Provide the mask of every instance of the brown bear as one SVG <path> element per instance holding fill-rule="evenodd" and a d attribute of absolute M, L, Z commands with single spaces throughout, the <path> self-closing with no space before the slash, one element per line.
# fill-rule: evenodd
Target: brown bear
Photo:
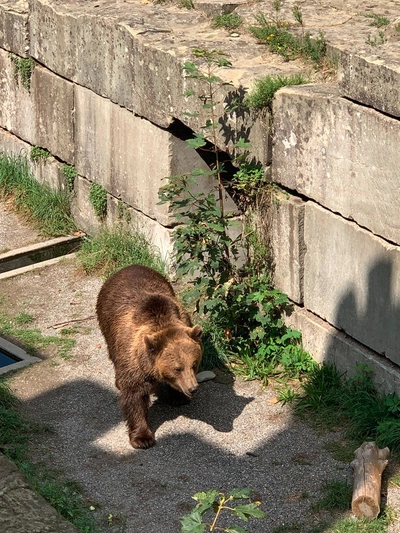
<path fill-rule="evenodd" d="M 120 392 L 120 403 L 128 428 L 130 443 L 135 448 L 149 448 L 155 444 L 155 438 L 148 424 L 148 411 L 150 394 L 157 391 L 157 384 L 167 384 L 170 395 L 189 399 L 198 389 L 196 375 L 202 355 L 202 328 L 198 325 L 193 327 L 188 313 L 180 306 L 170 283 L 161 274 L 150 268 L 135 264 L 122 269 L 110 277 L 104 284 L 99 293 L 96 308 L 99 325 L 107 344 L 109 355 L 115 367 L 115 383 Z"/>

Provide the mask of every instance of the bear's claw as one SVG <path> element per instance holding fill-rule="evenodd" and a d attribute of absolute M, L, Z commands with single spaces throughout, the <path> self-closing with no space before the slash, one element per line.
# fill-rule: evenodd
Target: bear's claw
<path fill-rule="evenodd" d="M 149 431 L 142 435 L 136 435 L 132 434 L 129 436 L 130 442 L 133 448 L 140 449 L 147 449 L 155 445 L 155 440 L 154 436 L 151 431 Z"/>

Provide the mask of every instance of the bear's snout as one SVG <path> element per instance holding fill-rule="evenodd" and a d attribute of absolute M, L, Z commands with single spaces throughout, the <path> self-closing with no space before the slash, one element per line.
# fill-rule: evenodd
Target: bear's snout
<path fill-rule="evenodd" d="M 189 389 L 189 393 L 192 395 L 196 393 L 197 392 L 199 387 L 197 386 L 199 385 L 195 386 L 194 386 Z"/>

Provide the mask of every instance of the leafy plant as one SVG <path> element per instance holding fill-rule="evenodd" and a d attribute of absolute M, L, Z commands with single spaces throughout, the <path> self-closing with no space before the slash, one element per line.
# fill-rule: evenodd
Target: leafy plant
<path fill-rule="evenodd" d="M 217 15 L 213 17 L 212 27 L 217 28 L 223 27 L 224 28 L 231 31 L 239 27 L 242 23 L 242 18 L 238 15 L 234 13 L 226 13 L 228 14 Z"/>
<path fill-rule="evenodd" d="M 283 387 L 278 389 L 278 399 L 283 405 L 287 404 L 291 404 L 298 398 L 298 394 L 292 388 L 287 385 Z"/>
<path fill-rule="evenodd" d="M 26 158 L 21 156 L 10 156 L 0 151 L 0 197 L 11 200 L 14 208 L 35 225 L 44 236 L 55 237 L 72 233 L 77 228 L 71 215 L 68 195 L 62 192 L 54 192 L 48 187 L 40 184 L 34 179 L 29 170 Z"/>
<path fill-rule="evenodd" d="M 307 80 L 300 74 L 297 74 L 289 76 L 272 76 L 268 75 L 264 78 L 255 80 L 254 86 L 244 103 L 249 107 L 258 109 L 265 108 L 271 110 L 273 97 L 278 90 L 286 86 L 299 85 L 307 83 Z"/>
<path fill-rule="evenodd" d="M 30 91 L 31 78 L 33 70 L 35 66 L 35 61 L 31 58 L 21 58 L 11 53 L 10 52 L 9 57 L 14 65 L 15 72 L 15 76 L 17 79 L 20 78 L 23 86 L 26 90 Z"/>
<path fill-rule="evenodd" d="M 234 489 L 228 494 L 216 490 L 212 490 L 205 492 L 199 492 L 192 497 L 198 502 L 191 513 L 181 518 L 181 533 L 202 533 L 206 531 L 212 532 L 213 530 L 223 531 L 227 533 L 247 533 L 247 530 L 238 525 L 234 525 L 223 527 L 216 525 L 220 517 L 221 512 L 228 511 L 233 518 L 235 517 L 247 522 L 250 517 L 259 518 L 265 518 L 265 513 L 259 508 L 260 502 L 251 502 L 251 489 L 247 488 L 243 489 Z M 233 507 L 231 502 L 237 500 L 248 500 L 250 503 L 242 504 L 238 504 Z M 214 510 L 215 515 L 212 520 L 205 521 L 211 510 Z"/>
<path fill-rule="evenodd" d="M 306 360 L 302 352 L 295 349 L 299 344 L 300 334 L 286 327 L 281 317 L 282 312 L 289 307 L 288 297 L 274 289 L 268 272 L 264 253 L 261 261 L 255 259 L 258 244 L 253 231 L 242 230 L 231 214 L 226 212 L 224 200 L 226 194 L 223 181 L 225 169 L 217 143 L 217 132 L 221 118 L 217 113 L 219 88 L 223 85 L 215 75 L 215 70 L 221 66 L 228 67 L 230 63 L 222 52 L 194 49 L 194 58 L 205 62 L 205 73 L 201 72 L 195 63 L 187 61 L 183 67 L 187 78 L 196 80 L 199 85 L 204 113 L 207 117 L 200 133 L 195 133 L 187 143 L 190 147 L 200 150 L 205 149 L 212 152 L 214 163 L 208 171 L 198 168 L 178 176 L 171 176 L 159 192 L 161 203 L 168 203 L 170 212 L 178 223 L 173 233 L 174 257 L 178 276 L 186 278 L 188 287 L 183 296 L 184 301 L 195 309 L 201 319 L 213 324 L 212 333 L 216 342 L 215 353 L 228 355 L 234 365 L 235 371 L 249 379 L 260 378 L 265 382 L 270 374 L 277 371 L 277 367 L 301 373 Z M 243 154 L 234 161 L 240 167 L 230 184 L 236 195 L 246 198 L 242 203 L 250 202 L 265 183 L 263 168 L 246 163 L 248 144 L 240 138 L 235 147 L 245 150 Z M 239 244 L 253 259 L 240 268 L 236 267 L 239 254 Z M 215 189 L 204 193 L 199 184 L 207 178 L 215 183 Z M 194 90 L 187 90 L 185 96 L 194 96 Z M 232 108 L 225 108 L 226 115 L 231 112 Z M 188 113 L 198 118 L 199 113 Z M 235 229 L 238 237 L 233 236 Z"/>
<path fill-rule="evenodd" d="M 74 190 L 74 183 L 76 178 L 78 174 L 74 165 L 63 164 L 62 169 L 62 171 L 66 179 L 68 187 L 71 192 Z"/>
<path fill-rule="evenodd" d="M 93 207 L 95 213 L 98 218 L 102 220 L 104 219 L 107 213 L 107 192 L 105 188 L 100 184 L 96 183 L 92 183 L 89 190 L 89 199 Z"/>
<path fill-rule="evenodd" d="M 44 162 L 48 161 L 47 160 L 51 155 L 49 151 L 45 149 L 38 146 L 32 146 L 31 148 L 30 155 L 30 159 L 34 162 L 39 162 L 37 161 L 41 160 Z"/>
<path fill-rule="evenodd" d="M 300 58 L 309 60 L 317 66 L 320 66 L 326 55 L 326 43 L 324 35 L 320 32 L 318 38 L 312 38 L 308 32 L 304 33 L 299 37 L 289 32 L 285 25 L 276 22 L 268 19 L 264 14 L 261 13 L 254 16 L 259 26 L 250 26 L 249 29 L 258 40 L 267 45 L 271 51 L 280 55 L 288 61 Z M 295 18 L 299 20 L 300 11 L 296 11 Z"/>
<path fill-rule="evenodd" d="M 92 237 L 88 237 L 83 241 L 81 249 L 77 254 L 86 273 L 96 273 L 106 278 L 123 267 L 134 263 L 146 265 L 164 274 L 166 270 L 165 262 L 162 259 L 158 250 L 150 244 L 144 235 L 138 231 L 132 232 L 124 228 L 118 226 L 112 229 L 106 228 L 102 228 L 98 234 Z"/>

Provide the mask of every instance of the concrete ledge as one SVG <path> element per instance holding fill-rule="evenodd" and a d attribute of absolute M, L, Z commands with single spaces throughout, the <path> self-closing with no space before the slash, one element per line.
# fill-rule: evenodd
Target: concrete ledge
<path fill-rule="evenodd" d="M 31 271 L 49 266 L 57 263 L 61 261 L 76 257 L 75 252 L 70 254 L 64 255 L 59 257 L 43 261 L 24 267 L 23 267 L 6 272 L 0 274 L 0 280 L 5 279 L 26 273 Z"/>
<path fill-rule="evenodd" d="M 0 375 L 6 373 L 10 371 L 14 371 L 27 366 L 33 363 L 39 362 L 42 360 L 37 357 L 29 355 L 21 348 L 1 337 L 0 338 L 0 351 L 3 350 L 15 356 L 21 360 L 11 364 L 0 368 Z"/>
<path fill-rule="evenodd" d="M 288 325 L 302 332 L 302 340 L 304 349 L 309 352 L 316 361 L 320 364 L 324 362 L 335 364 L 340 371 L 346 372 L 349 377 L 355 376 L 356 364 L 367 365 L 372 369 L 374 384 L 379 391 L 387 394 L 395 392 L 400 396 L 400 369 L 390 361 L 377 353 L 369 349 L 335 328 L 317 316 L 299 307 L 295 307 L 294 312 L 285 320 Z"/>
<path fill-rule="evenodd" d="M 39 495 L 32 489 L 23 475 L 11 461 L 4 455 L 0 452 L 0 520 L 2 531 L 9 533 L 31 533 L 35 532 L 46 533 L 78 533 L 78 530 L 69 522 L 59 515 L 56 511 L 43 497 Z"/>

